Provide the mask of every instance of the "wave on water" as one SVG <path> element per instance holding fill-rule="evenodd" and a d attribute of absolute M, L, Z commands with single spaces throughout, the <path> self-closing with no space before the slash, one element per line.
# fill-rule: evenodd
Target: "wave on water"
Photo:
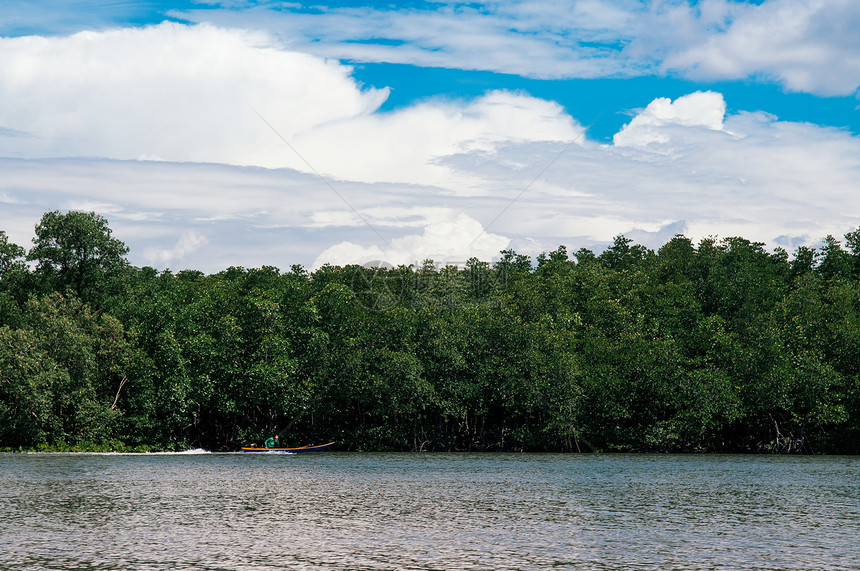
<path fill-rule="evenodd" d="M 181 451 L 165 451 L 143 452 L 96 452 L 92 451 L 78 452 L 26 452 L 29 454 L 46 454 L 69 455 L 101 455 L 99 456 L 114 455 L 145 456 L 164 455 L 174 456 L 177 455 L 193 455 L 212 454 L 212 452 L 201 448 Z"/>
<path fill-rule="evenodd" d="M 206 454 L 210 454 L 213 452 L 200 448 L 196 448 L 198 449 L 193 449 L 181 451 L 161 452 L 149 452 L 143 454 L 158 455 L 187 455 Z"/>

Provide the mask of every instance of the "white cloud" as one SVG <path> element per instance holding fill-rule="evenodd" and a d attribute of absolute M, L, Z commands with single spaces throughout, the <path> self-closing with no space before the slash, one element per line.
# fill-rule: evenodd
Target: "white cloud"
<path fill-rule="evenodd" d="M 350 68 L 309 55 L 275 49 L 266 35 L 203 25 L 193 26 L 165 23 L 157 26 L 79 33 L 66 37 L 0 38 L 0 125 L 30 137 L 0 137 L 0 154 L 7 156 L 97 156 L 124 159 L 151 157 L 174 161 L 204 161 L 240 164 L 284 164 L 284 149 L 254 111 L 268 117 L 285 137 L 292 138 L 330 122 L 371 113 L 385 100 L 387 90 L 360 90 L 349 75 Z"/>
<path fill-rule="evenodd" d="M 335 245 L 322 252 L 313 263 L 313 267 L 317 268 L 327 263 L 334 265 L 363 264 L 379 260 L 383 261 L 393 266 L 414 264 L 419 266 L 426 258 L 440 264 L 462 264 L 472 256 L 482 260 L 490 260 L 496 257 L 501 250 L 506 248 L 510 242 L 508 238 L 487 232 L 478 221 L 463 213 L 459 213 L 454 217 L 434 222 L 424 227 L 422 234 L 409 234 L 392 240 L 383 247 L 373 245 L 366 247 L 347 241 Z"/>
<path fill-rule="evenodd" d="M 604 245 L 620 232 L 642 238 L 649 247 L 659 247 L 665 239 L 663 228 L 681 228 L 695 240 L 711 235 L 738 235 L 775 245 L 784 235 L 805 236 L 814 241 L 828 234 L 839 236 L 860 224 L 860 208 L 856 200 L 856 181 L 860 175 L 860 139 L 844 131 L 807 124 L 783 122 L 768 114 L 746 113 L 725 116 L 722 96 L 715 93 L 696 93 L 674 101 L 656 99 L 615 136 L 618 144 L 575 147 L 564 153 L 528 191 L 523 193 L 490 229 L 511 236 L 531 236 L 550 249 L 557 243 Z M 543 156 L 548 163 L 564 147 L 558 144 L 532 143 L 501 147 L 494 155 L 473 153 L 450 157 L 448 166 L 482 174 L 498 213 L 531 182 L 535 170 L 521 158 Z"/>
<path fill-rule="evenodd" d="M 456 208 L 474 208 L 472 202 L 452 202 L 451 194 L 443 189 L 423 186 L 335 181 L 336 188 L 363 217 L 364 221 L 316 176 L 291 170 L 190 163 L 70 159 L 0 159 L 0 195 L 9 201 L 0 206 L 0 226 L 15 243 L 28 244 L 39 219 L 46 210 L 92 209 L 107 217 L 116 237 L 130 245 L 130 261 L 136 265 L 152 265 L 162 268 L 178 264 L 211 273 L 232 265 L 251 267 L 266 265 L 288 267 L 295 263 L 310 265 L 327 247 L 343 241 L 384 246 L 425 227 L 457 221 Z"/>
<path fill-rule="evenodd" d="M 720 79 L 735 79 L 763 75 L 775 78 L 792 90 L 828 95 L 850 95 L 860 87 L 860 61 L 857 57 L 860 41 L 857 30 L 860 25 L 860 4 L 852 0 L 772 0 L 759 6 L 749 6 L 742 10 L 736 10 L 724 31 L 699 37 L 685 45 L 675 45 L 662 65 L 666 70 L 679 70 L 695 78 Z M 726 5 L 724 1 L 712 1 L 708 5 Z"/>
<path fill-rule="evenodd" d="M 0 159 L 0 225 L 17 244 L 28 245 L 37 221 L 46 210 L 92 207 L 107 215 L 115 236 L 129 244 L 133 264 L 178 265 L 214 272 L 232 265 L 288 267 L 292 264 L 363 263 L 373 259 L 406 264 L 430 258 L 440 261 L 462 261 L 471 256 L 492 260 L 503 247 L 525 248 L 530 255 L 559 246 L 600 248 L 622 232 L 652 248 L 659 247 L 673 232 L 682 231 L 695 240 L 711 235 L 737 235 L 775 245 L 815 244 L 826 234 L 840 236 L 860 223 L 855 181 L 860 180 L 860 139 L 849 133 L 808 124 L 784 122 L 763 113 L 723 114 L 723 98 L 717 93 L 696 93 L 671 101 L 658 99 L 639 113 L 619 135 L 628 137 L 629 146 L 524 139 L 452 147 L 451 154 L 435 160 L 459 180 L 482 181 L 479 191 L 439 186 L 331 180 L 337 194 L 314 175 L 293 170 L 208 164 L 77 159 Z M 650 139 L 635 139 L 645 131 Z"/>
<path fill-rule="evenodd" d="M 639 27 L 637 18 L 644 13 L 640 2 L 607 2 L 588 0 L 576 2 L 540 1 L 495 3 L 437 4 L 431 9 L 390 10 L 365 7 L 327 8 L 315 13 L 299 13 L 261 8 L 240 11 L 203 9 L 174 12 L 176 16 L 187 20 L 268 30 L 292 48 L 326 57 L 356 61 L 403 63 L 432 67 L 491 70 L 543 78 L 574 77 L 598 77 L 626 72 L 636 65 L 624 56 L 621 49 Z"/>
<path fill-rule="evenodd" d="M 147 248 L 143 255 L 151 265 L 159 267 L 165 267 L 170 265 L 174 262 L 183 260 L 192 254 L 198 251 L 209 243 L 209 240 L 204 236 L 191 231 L 186 231 L 181 236 L 174 246 L 169 249 Z"/>
<path fill-rule="evenodd" d="M 628 77 L 665 73 L 706 80 L 745 78 L 775 80 L 794 90 L 826 95 L 851 95 L 860 87 L 860 62 L 857 57 L 860 5 L 854 0 L 771 0 L 759 3 L 723 0 L 513 0 L 505 2 L 429 3 L 427 8 L 404 8 L 357 6 L 305 9 L 297 3 L 265 1 L 251 3 L 199 2 L 199 9 L 169 11 L 169 17 L 234 29 L 267 30 L 263 44 L 273 49 L 272 37 L 292 51 L 353 62 L 385 62 L 460 69 L 487 70 L 538 78 L 565 78 Z M 96 9 L 81 10 L 75 3 L 48 0 L 39 3 L 5 0 L 1 30 L 17 34 L 34 28 L 49 33 L 65 33 L 83 28 L 108 29 L 120 22 L 139 21 L 146 14 L 153 17 L 153 8 L 132 3 L 104 3 Z M 199 61 L 208 53 L 220 58 L 217 44 L 193 57 L 174 51 L 179 60 Z M 245 83 L 252 88 L 259 83 L 253 58 L 245 58 L 252 65 Z M 240 86 L 220 87 L 218 91 L 233 92 Z M 230 40 L 221 45 L 230 49 Z"/>
<path fill-rule="evenodd" d="M 761 113 L 726 114 L 726 104 L 719 92 L 694 93 L 674 100 L 655 98 L 605 146 L 584 139 L 581 125 L 557 104 L 519 93 L 495 91 L 469 101 L 429 100 L 385 114 L 378 111 L 386 90 L 361 90 L 346 66 L 284 49 L 268 35 L 204 26 L 163 25 L 146 28 L 88 32 L 60 38 L 29 37 L 0 40 L 0 157 L 0 189 L 0 225 L 17 243 L 26 244 L 39 217 L 47 210 L 77 208 L 106 214 L 116 235 L 132 247 L 132 263 L 183 264 L 210 272 L 232 265 L 352 263 L 383 259 L 395 264 L 430 258 L 443 261 L 494 257 L 505 245 L 539 248 L 598 246 L 621 232 L 639 236 L 654 248 L 671 231 L 682 227 L 694 240 L 711 234 L 742 236 L 775 244 L 841 234 L 859 224 L 855 184 L 860 177 L 860 141 L 848 132 L 789 122 Z M 653 18 L 678 20 L 678 38 L 711 19 L 727 34 L 758 7 L 726 11 L 727 3 L 701 2 L 698 16 L 684 3 L 654 3 Z M 551 33 L 562 34 L 569 21 L 587 22 L 596 40 L 612 39 L 611 28 L 639 26 L 624 15 L 636 11 L 634 4 L 608 5 L 597 1 L 578 4 L 580 13 L 562 15 Z M 451 30 L 466 30 L 475 10 L 466 7 L 461 13 L 440 11 Z M 550 4 L 534 3 L 520 28 L 527 29 L 548 17 Z M 326 180 L 320 180 L 254 112 L 255 108 Z M 498 7 L 495 17 L 526 11 L 524 3 Z"/>
<path fill-rule="evenodd" d="M 668 143 L 670 138 L 670 131 L 664 127 L 675 125 L 689 127 L 702 127 L 713 130 L 722 130 L 726 106 L 722 94 L 711 92 L 698 92 L 678 98 L 674 103 L 669 98 L 658 98 L 653 101 L 619 132 L 614 135 L 613 141 L 616 147 L 643 146 L 653 143 Z"/>
<path fill-rule="evenodd" d="M 15 204 L 20 202 L 16 199 L 11 196 L 7 193 L 0 193 L 0 203 L 4 203 Z"/>
<path fill-rule="evenodd" d="M 299 138 L 298 143 L 307 159 L 318 170 L 346 179 L 367 182 L 383 181 L 443 185 L 455 192 L 472 192 L 479 188 L 480 179 L 456 177 L 439 159 L 454 154 L 472 151 L 490 151 L 499 143 L 513 141 L 566 141 L 579 139 L 584 131 L 563 110 L 558 104 L 523 95 L 496 91 L 470 102 L 452 102 L 440 100 L 418 104 L 393 113 L 368 115 L 353 120 L 331 123 Z"/>
<path fill-rule="evenodd" d="M 856 56 L 860 45 L 856 31 L 860 25 L 860 4 L 853 0 L 770 0 L 759 5 L 731 0 L 656 0 L 648 2 L 637 0 L 531 0 L 499 3 L 440 4 L 432 9 L 389 10 L 365 7 L 328 9 L 315 13 L 296 13 L 262 7 L 243 11 L 210 9 L 179 12 L 175 15 L 191 20 L 268 30 L 295 49 L 327 57 L 353 61 L 401 63 L 432 67 L 485 70 L 539 78 L 566 78 L 627 77 L 669 72 L 705 80 L 767 77 L 781 82 L 793 90 L 828 95 L 854 94 L 860 84 L 860 61 Z"/>
<path fill-rule="evenodd" d="M 374 113 L 387 95 L 387 90 L 361 90 L 350 76 L 350 68 L 313 56 L 277 49 L 267 35 L 217 28 L 209 25 L 189 26 L 167 23 L 146 28 L 88 32 L 57 38 L 27 37 L 0 40 L 0 123 L 8 133 L 28 133 L 30 137 L 0 135 L 0 156 L 21 157 L 81 156 L 178 162 L 189 161 L 293 168 L 307 172 L 316 171 L 333 178 L 367 182 L 390 181 L 468 187 L 475 181 L 451 179 L 451 172 L 434 159 L 474 149 L 488 150 L 497 142 L 513 140 L 574 140 L 584 132 L 558 104 L 522 94 L 496 91 L 472 101 L 430 101 L 391 113 Z"/>

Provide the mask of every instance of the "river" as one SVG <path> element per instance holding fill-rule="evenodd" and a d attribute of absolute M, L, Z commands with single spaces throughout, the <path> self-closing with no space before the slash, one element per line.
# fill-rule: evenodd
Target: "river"
<path fill-rule="evenodd" d="M 301 455 L 185 454 L 0 454 L 0 569 L 18 571 L 346 569 L 773 569 L 860 570 L 860 457 L 733 456 L 729 455 L 387 454 L 321 452 Z"/>

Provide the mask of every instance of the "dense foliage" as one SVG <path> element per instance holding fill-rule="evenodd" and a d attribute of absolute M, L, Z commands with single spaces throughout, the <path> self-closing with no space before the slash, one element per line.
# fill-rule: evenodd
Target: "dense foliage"
<path fill-rule="evenodd" d="M 44 215 L 29 253 L 0 233 L 0 448 L 236 449 L 280 431 L 282 442 L 297 444 L 335 440 L 342 449 L 422 450 L 860 452 L 860 230 L 846 235 L 846 251 L 838 239 L 828 236 L 821 251 L 801 247 L 792 255 L 741 238 L 705 239 L 697 245 L 679 234 L 655 253 L 621 236 L 601 254 L 579 249 L 572 259 L 562 246 L 533 260 L 508 250 L 492 265 L 472 258 L 464 268 L 434 266 L 383 268 L 325 266 L 316 271 L 230 268 L 214 275 L 131 267 L 124 258 L 128 248 L 112 236 L 106 220 L 96 214 L 51 212 Z"/>

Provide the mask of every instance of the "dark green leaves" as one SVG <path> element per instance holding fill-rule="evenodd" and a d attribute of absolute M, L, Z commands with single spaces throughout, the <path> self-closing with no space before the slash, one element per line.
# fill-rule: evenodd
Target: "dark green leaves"
<path fill-rule="evenodd" d="M 125 246 L 113 237 L 105 219 L 95 214 L 49 212 L 40 221 L 27 267 L 18 248 L 0 231 L 0 447 L 80 447 L 119 440 L 132 447 L 235 449 L 277 433 L 288 445 L 335 440 L 344 449 L 439 450 L 858 452 L 860 417 L 860 233 L 846 234 L 847 251 L 834 237 L 826 237 L 820 250 L 801 246 L 793 256 L 741 238 L 691 240 L 679 234 L 654 252 L 620 235 L 599 255 L 581 248 L 572 258 L 564 246 L 533 259 L 510 249 L 493 262 L 471 259 L 462 267 L 439 267 L 429 259 L 419 267 L 325 266 L 317 270 L 232 267 L 211 276 L 190 269 L 177 274 L 127 266 Z"/>
<path fill-rule="evenodd" d="M 37 227 L 33 246 L 26 259 L 38 262 L 37 271 L 51 286 L 61 290 L 68 288 L 87 301 L 94 301 L 110 287 L 109 279 L 116 275 L 126 264 L 125 258 L 128 248 L 120 241 L 112 237 L 106 219 L 96 214 L 71 211 L 65 214 L 58 211 L 45 213 Z"/>

